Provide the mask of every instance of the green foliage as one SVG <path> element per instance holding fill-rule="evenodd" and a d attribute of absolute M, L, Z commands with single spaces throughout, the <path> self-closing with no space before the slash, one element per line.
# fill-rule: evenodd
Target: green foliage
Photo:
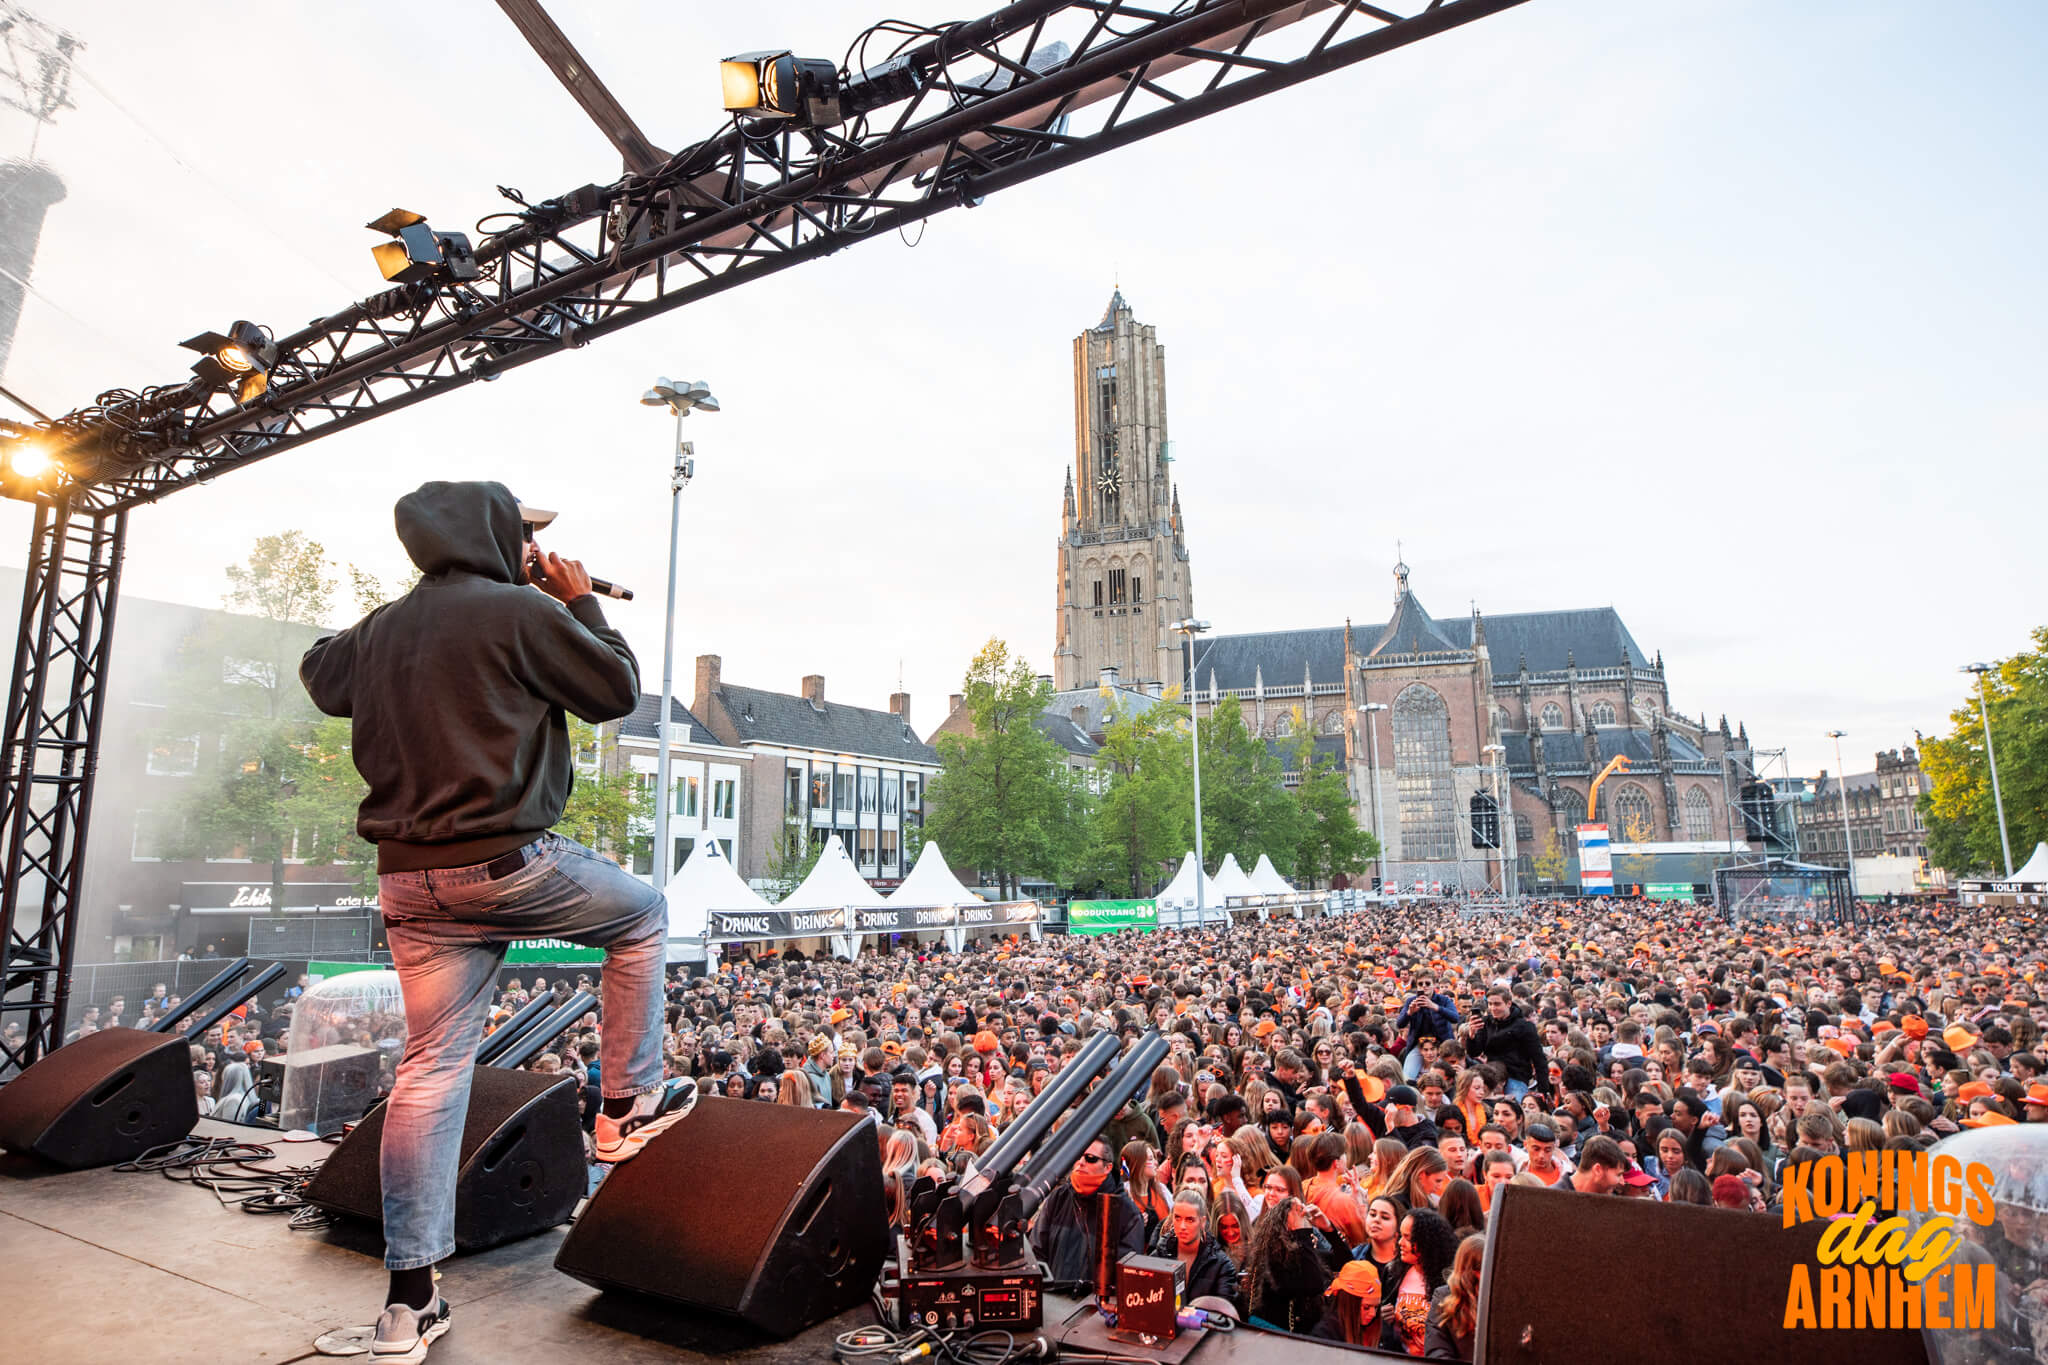
<path fill-rule="evenodd" d="M 1999 663 L 1982 679 L 2014 862 L 2023 864 L 2039 841 L 2048 837 L 2048 626 L 2032 631 L 2033 647 Z M 1932 788 L 1919 802 L 1928 827 L 1929 862 L 1959 875 L 2006 873 L 1984 741 L 1984 728 L 1973 678 L 1968 696 L 1950 715 L 1951 734 L 1922 741 L 1918 756 Z"/>
<path fill-rule="evenodd" d="M 1341 768 L 1317 758 L 1313 735 L 1302 725 L 1299 707 L 1296 714 L 1295 770 L 1302 776 L 1292 795 L 1297 809 L 1296 854 L 1292 874 L 1299 883 L 1329 882 L 1339 875 L 1352 876 L 1364 873 L 1379 851 L 1378 841 L 1356 821 L 1347 778 Z"/>
<path fill-rule="evenodd" d="M 1242 867 L 1252 867 L 1263 853 L 1283 875 L 1294 876 L 1304 834 L 1304 810 L 1282 783 L 1282 765 L 1263 740 L 1246 726 L 1239 700 L 1226 696 L 1200 722 L 1204 855 L 1210 863 L 1219 865 L 1225 854 L 1235 854 Z"/>
<path fill-rule="evenodd" d="M 600 736 L 596 728 L 571 715 L 568 722 L 571 753 L 577 755 L 597 754 L 597 770 L 593 773 L 579 768 L 562 816 L 553 830 L 624 863 L 632 845 L 634 828 L 652 822 L 655 811 L 651 782 L 616 764 L 616 738 Z"/>
<path fill-rule="evenodd" d="M 824 840 L 807 842 L 802 829 L 795 825 L 785 825 L 781 839 L 771 848 L 765 871 L 770 887 L 762 893 L 771 903 L 784 899 L 798 888 L 815 867 L 824 850 Z"/>
<path fill-rule="evenodd" d="M 1083 865 L 1083 878 L 1139 898 L 1149 894 L 1169 863 L 1192 844 L 1192 797 L 1185 708 L 1163 703 L 1144 709 L 1114 705 L 1106 717 L 1103 745 L 1096 757 L 1098 777 L 1106 784 L 1093 806 L 1089 846 Z"/>
<path fill-rule="evenodd" d="M 993 872 L 1005 896 L 1014 895 L 1019 877 L 1038 876 L 1058 880 L 1074 863 L 1079 841 L 1072 836 L 1075 786 L 1068 773 L 1065 751 L 1037 725 L 1052 701 L 1053 685 L 1036 677 L 1023 659 L 1012 655 L 1005 643 L 992 637 L 971 662 L 963 682 L 963 706 L 973 721 L 972 735 L 945 734 L 936 743 L 943 771 L 930 785 L 923 841 L 937 842 L 952 863 Z"/>
<path fill-rule="evenodd" d="M 171 856 L 236 856 L 272 864 L 272 906 L 282 908 L 285 858 L 351 867 L 362 884 L 372 877 L 373 850 L 353 832 L 355 809 L 367 790 L 349 755 L 349 723 L 320 715 L 298 681 L 297 662 L 329 611 L 336 580 L 322 546 L 293 531 L 259 538 L 246 562 L 228 569 L 227 614 L 216 616 L 184 640 L 168 684 L 165 714 L 150 742 L 163 755 L 197 752 L 197 772 L 171 811 L 164 843 Z"/>

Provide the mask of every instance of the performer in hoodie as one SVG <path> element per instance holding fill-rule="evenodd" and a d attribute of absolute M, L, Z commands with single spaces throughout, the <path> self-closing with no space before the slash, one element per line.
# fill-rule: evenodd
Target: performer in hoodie
<path fill-rule="evenodd" d="M 396 503 L 395 530 L 423 577 L 407 595 L 313 645 L 301 661 L 301 680 L 321 711 L 353 720 L 352 756 L 368 787 L 356 828 L 377 847 L 380 903 L 406 1006 L 408 1038 L 386 1109 L 380 1164 L 389 1290 L 370 1358 L 380 1365 L 417 1365 L 451 1320 L 431 1277 L 433 1264 L 452 1254 L 456 1173 L 474 1056 L 507 943 L 548 936 L 604 949 L 601 1111 L 594 1130 L 599 1161 L 623 1161 L 689 1109 L 696 1092 L 687 1079 L 664 1084 L 661 1036 L 666 915 L 663 895 L 588 848 L 553 833 L 571 789 L 572 765 L 565 712 L 595 723 L 627 715 L 639 699 L 637 662 L 622 636 L 608 625 L 581 563 L 537 550 L 530 537 L 554 515 L 525 507 L 496 482 L 428 482 Z"/>

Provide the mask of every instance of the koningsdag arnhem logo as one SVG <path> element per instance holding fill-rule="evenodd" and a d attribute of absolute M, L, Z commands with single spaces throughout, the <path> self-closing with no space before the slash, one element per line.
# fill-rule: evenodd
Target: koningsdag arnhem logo
<path fill-rule="evenodd" d="M 1832 1220 L 1821 1237 L 1813 1265 L 1796 1264 L 1790 1277 L 1784 1313 L 1785 1328 L 1921 1329 L 1988 1328 L 1994 1324 L 1995 1271 L 1992 1265 L 1959 1262 L 1954 1255 L 1963 1240 L 1959 1219 L 1987 1228 L 1994 1221 L 1993 1174 L 1989 1166 L 1943 1154 L 1883 1151 L 1832 1155 L 1784 1169 L 1783 1220 L 1787 1228 L 1818 1219 Z"/>

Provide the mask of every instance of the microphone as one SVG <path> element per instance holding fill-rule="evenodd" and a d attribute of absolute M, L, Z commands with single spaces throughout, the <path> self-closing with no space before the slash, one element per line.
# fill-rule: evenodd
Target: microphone
<path fill-rule="evenodd" d="M 631 602 L 635 598 L 632 590 L 612 583 L 606 580 L 592 576 L 589 581 L 593 592 L 598 595 Z"/>

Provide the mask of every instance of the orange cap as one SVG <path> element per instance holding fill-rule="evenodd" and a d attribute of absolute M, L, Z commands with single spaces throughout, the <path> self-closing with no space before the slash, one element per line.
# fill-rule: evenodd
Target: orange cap
<path fill-rule="evenodd" d="M 1963 1024 L 1955 1024 L 1947 1027 L 1941 1035 L 1943 1041 L 1951 1051 L 1960 1052 L 1967 1050 L 1977 1042 L 1977 1035 Z"/>
<path fill-rule="evenodd" d="M 1978 1097 L 1988 1097 L 1995 1094 L 1993 1087 L 1987 1082 L 1979 1080 L 1966 1083 L 1957 1090 L 1955 1098 L 1959 1103 L 1966 1103 Z"/>
<path fill-rule="evenodd" d="M 2024 1097 L 2024 1103 L 2031 1106 L 2048 1106 L 2048 1083 L 2036 1082 L 2028 1087 Z"/>
<path fill-rule="evenodd" d="M 1326 1294 L 1346 1293 L 1377 1302 L 1380 1296 L 1379 1278 L 1371 1262 L 1362 1259 L 1347 1262 L 1332 1280 Z"/>
<path fill-rule="evenodd" d="M 1910 1038 L 1921 1039 L 1925 1038 L 1929 1031 L 1929 1025 L 1925 1018 L 1917 1015 L 1910 1014 L 1903 1017 L 1901 1028 Z"/>
<path fill-rule="evenodd" d="M 1987 1110 L 1978 1117 L 1961 1119 L 1961 1127 L 1974 1128 L 2014 1124 L 2016 1120 L 1995 1110 Z"/>

